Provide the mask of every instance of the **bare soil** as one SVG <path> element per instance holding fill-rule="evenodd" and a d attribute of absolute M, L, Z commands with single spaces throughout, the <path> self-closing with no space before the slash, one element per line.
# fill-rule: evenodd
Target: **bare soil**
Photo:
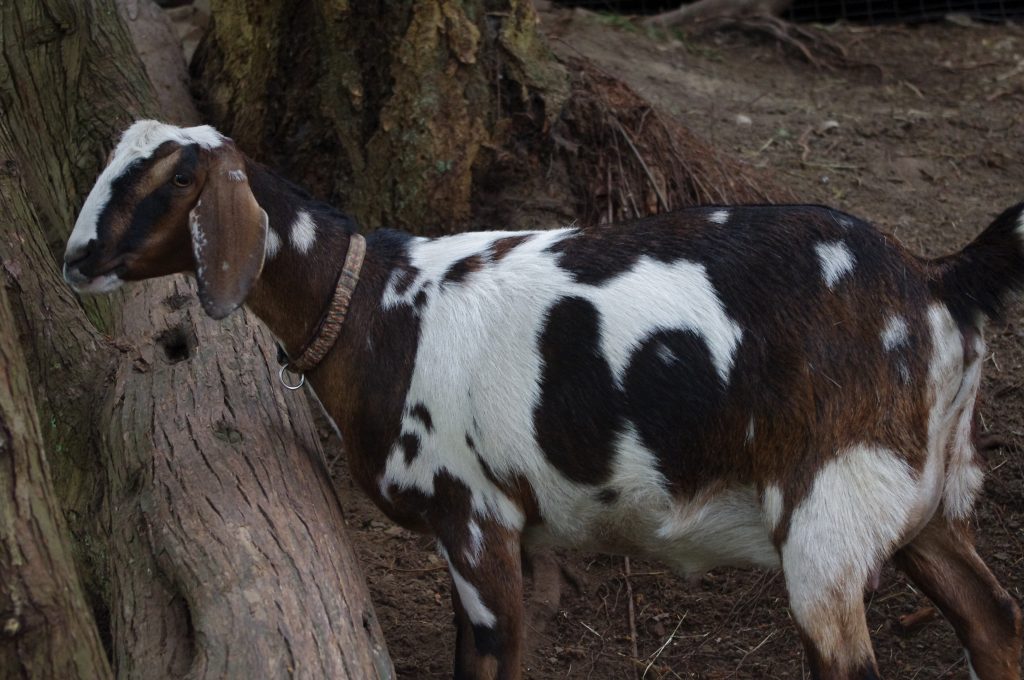
<path fill-rule="evenodd" d="M 943 23 L 915 27 L 836 27 L 816 30 L 848 48 L 849 64 L 831 69 L 814 67 L 792 49 L 740 32 L 691 37 L 649 35 L 618 18 L 564 10 L 544 14 L 545 29 L 559 53 L 589 58 L 611 75 L 622 79 L 715 146 L 765 170 L 807 202 L 826 203 L 870 219 L 918 253 L 935 256 L 961 247 L 1001 210 L 1024 198 L 1024 32 L 1020 26 L 984 26 Z M 780 575 L 756 570 L 716 569 L 693 583 L 675 576 L 659 564 L 633 560 L 627 579 L 624 558 L 566 553 L 563 563 L 579 577 L 579 590 L 565 589 L 557 615 L 533 638 L 525 675 L 531 678 L 809 678 Z M 430 541 L 390 525 L 341 471 L 338 488 L 398 673 L 401 678 L 449 677 L 454 640 L 447 574 Z M 1011 308 L 1004 323 L 991 326 L 981 406 L 983 429 L 1003 443 L 987 452 L 988 475 L 976 517 L 979 549 L 1001 581 L 1020 601 L 1024 593 L 1024 304 Z M 929 603 L 893 569 L 885 569 L 879 590 L 867 596 L 870 628 L 885 678 L 968 678 L 962 652 L 950 626 L 938 616 L 909 635 L 898 635 L 896 621 Z M 629 600 L 634 608 L 637 656 L 632 655 Z"/>

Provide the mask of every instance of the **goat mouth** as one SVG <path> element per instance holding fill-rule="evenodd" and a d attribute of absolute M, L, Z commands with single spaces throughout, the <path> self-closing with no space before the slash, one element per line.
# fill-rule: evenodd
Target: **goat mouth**
<path fill-rule="evenodd" d="M 124 270 L 124 264 L 118 264 L 98 274 L 86 277 L 77 268 L 64 265 L 63 278 L 76 292 L 86 294 L 99 294 L 109 292 L 119 287 L 124 281 L 121 276 Z"/>

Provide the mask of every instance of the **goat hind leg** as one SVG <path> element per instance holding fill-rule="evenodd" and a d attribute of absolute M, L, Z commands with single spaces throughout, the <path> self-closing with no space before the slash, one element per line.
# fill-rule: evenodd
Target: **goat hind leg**
<path fill-rule="evenodd" d="M 1020 676 L 1020 661 L 1022 626 L 1021 610 L 1015 601 L 1000 585 L 975 550 L 969 529 L 964 522 L 952 522 L 937 515 L 915 539 L 894 556 L 894 564 L 907 574 L 938 607 L 954 627 L 967 652 L 973 678 L 981 680 L 1018 680 Z"/>
<path fill-rule="evenodd" d="M 805 647 L 814 680 L 878 680 L 879 676 L 867 625 L 863 601 L 863 586 L 854 588 L 838 583 L 829 588 L 812 592 L 800 573 L 792 573 L 787 569 L 786 574 L 792 612 Z"/>

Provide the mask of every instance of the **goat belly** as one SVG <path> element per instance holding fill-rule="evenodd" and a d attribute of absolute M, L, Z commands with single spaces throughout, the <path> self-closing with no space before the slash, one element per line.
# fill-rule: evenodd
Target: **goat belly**
<path fill-rule="evenodd" d="M 564 521 L 552 521 L 526 530 L 524 540 L 528 546 L 568 547 L 603 553 L 639 556 L 659 560 L 678 573 L 685 575 L 699 574 L 718 566 L 748 566 L 779 567 L 779 554 L 775 547 L 755 489 L 749 486 L 711 488 L 684 501 L 647 487 L 616 495 L 615 499 L 602 498 L 600 492 L 584 495 L 556 515 Z"/>

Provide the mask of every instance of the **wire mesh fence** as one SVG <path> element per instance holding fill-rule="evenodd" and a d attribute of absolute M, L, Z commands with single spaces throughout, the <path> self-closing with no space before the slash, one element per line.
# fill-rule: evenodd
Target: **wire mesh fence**
<path fill-rule="evenodd" d="M 783 17 L 795 21 L 828 23 L 840 20 L 868 24 L 900 22 L 915 23 L 939 20 L 950 14 L 966 15 L 977 21 L 1000 22 L 1011 20 L 1024 21 L 1024 0 L 795 0 Z M 681 4 L 680 0 L 556 0 L 555 4 L 562 6 L 581 7 L 594 11 L 636 15 L 649 15 L 674 9 Z"/>

